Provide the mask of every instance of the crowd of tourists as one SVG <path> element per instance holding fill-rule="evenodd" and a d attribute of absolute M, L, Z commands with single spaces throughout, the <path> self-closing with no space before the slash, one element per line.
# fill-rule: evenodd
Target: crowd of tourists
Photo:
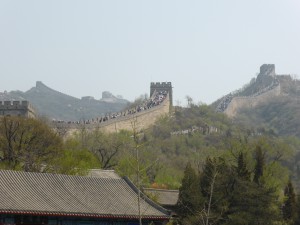
<path fill-rule="evenodd" d="M 107 121 L 115 119 L 132 115 L 152 108 L 159 105 L 164 101 L 167 96 L 167 91 L 155 91 L 151 98 L 147 99 L 146 99 L 140 104 L 132 108 L 125 110 L 121 112 L 112 113 L 108 113 L 104 116 L 101 116 L 94 118 L 86 120 L 72 121 L 57 120 L 53 120 L 53 123 L 57 123 L 78 124 L 97 124 L 107 122 Z"/>
<path fill-rule="evenodd" d="M 233 98 L 233 96 L 231 93 L 227 95 L 223 97 L 223 98 L 217 107 L 216 111 L 219 112 L 224 112 L 230 103 Z"/>

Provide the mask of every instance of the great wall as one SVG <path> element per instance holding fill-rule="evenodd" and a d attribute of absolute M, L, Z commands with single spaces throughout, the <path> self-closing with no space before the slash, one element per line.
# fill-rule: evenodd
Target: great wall
<path fill-rule="evenodd" d="M 224 113 L 228 116 L 232 118 L 233 117 L 237 114 L 239 110 L 246 108 L 252 108 L 260 104 L 264 103 L 268 101 L 276 96 L 278 96 L 281 94 L 280 83 L 279 85 L 270 90 L 267 91 L 259 95 L 246 97 L 235 97 L 232 99 L 230 103 L 225 110 Z"/>
<path fill-rule="evenodd" d="M 172 106 L 172 86 L 171 82 L 152 82 L 150 85 L 150 92 L 151 96 L 147 105 L 141 107 L 137 106 L 132 109 L 128 109 L 122 112 L 111 113 L 100 119 L 91 119 L 83 121 L 53 121 L 49 124 L 60 133 L 64 133 L 64 135 L 68 136 L 80 131 L 83 129 L 90 130 L 100 129 L 106 132 L 117 132 L 121 130 L 133 130 L 131 129 L 142 130 L 147 129 L 150 125 L 154 124 L 156 120 L 163 116 L 168 115 Z M 36 116 L 35 111 L 31 104 L 27 101 L 0 101 L 0 115 L 15 116 L 34 117 Z M 39 81 L 38 85 L 40 85 Z"/>
<path fill-rule="evenodd" d="M 54 127 L 59 130 L 65 130 L 66 135 L 71 135 L 83 129 L 91 130 L 98 129 L 108 132 L 117 132 L 123 129 L 128 130 L 136 129 L 141 130 L 147 129 L 150 125 L 154 124 L 157 119 L 165 115 L 169 114 L 173 104 L 173 99 L 172 86 L 171 82 L 152 82 L 150 85 L 150 100 L 156 93 L 165 92 L 166 96 L 163 101 L 153 107 L 149 107 L 145 110 L 137 110 L 133 113 L 120 112 L 120 116 L 113 116 L 114 114 L 107 115 L 105 121 L 104 119 L 99 122 L 98 119 L 92 120 L 75 122 L 57 121 L 51 124 Z M 277 96 L 283 95 L 282 87 L 281 83 L 288 78 L 291 79 L 291 75 L 275 75 L 275 64 L 265 64 L 260 67 L 260 72 L 257 77 L 246 86 L 244 88 L 229 94 L 216 101 L 216 111 L 224 113 L 229 117 L 234 118 L 241 109 L 249 108 L 253 108 L 259 105 L 267 102 L 271 99 Z M 28 101 L 7 101 L 1 102 L 0 100 L 0 115 L 14 115 L 30 117 L 35 117 L 35 111 Z"/>
<path fill-rule="evenodd" d="M 79 124 L 73 123 L 60 123 L 56 124 L 58 129 L 63 129 L 67 127 L 67 136 L 71 135 L 83 129 L 92 130 L 99 129 L 106 132 L 117 132 L 121 130 L 131 130 L 135 129 L 138 131 L 147 129 L 150 125 L 154 124 L 156 120 L 163 116 L 168 115 L 170 111 L 170 105 L 169 94 L 164 101 L 159 105 L 147 110 L 124 116 L 116 118 L 108 119 L 107 121 L 100 123 L 77 123 Z"/>
<path fill-rule="evenodd" d="M 216 111 L 225 113 L 228 117 L 232 118 L 236 116 L 238 112 L 242 109 L 249 108 L 253 108 L 260 104 L 265 103 L 277 96 L 283 95 L 282 94 L 281 86 L 280 82 L 280 78 L 287 77 L 291 77 L 288 75 L 276 75 L 275 70 L 275 64 L 265 64 L 260 67 L 260 72 L 257 77 L 255 81 L 242 90 L 237 91 L 233 94 L 231 93 L 223 97 L 220 101 L 216 109 Z M 248 91 L 251 89 L 252 93 Z"/>
<path fill-rule="evenodd" d="M 53 124 L 59 133 L 64 133 L 65 136 L 69 136 L 76 133 L 80 132 L 82 130 L 86 130 L 91 131 L 97 129 L 101 130 L 105 132 L 117 132 L 121 130 L 132 130 L 134 129 L 138 131 L 147 129 L 149 126 L 154 124 L 159 118 L 169 114 L 172 106 L 172 86 L 171 82 L 155 82 L 157 83 L 152 82 L 150 85 L 150 91 L 151 97 L 145 102 L 143 106 L 135 106 L 134 108 L 125 110 L 122 112 L 113 113 L 105 116 L 106 117 L 97 118 L 85 121 L 70 122 L 60 121 L 55 121 Z"/>

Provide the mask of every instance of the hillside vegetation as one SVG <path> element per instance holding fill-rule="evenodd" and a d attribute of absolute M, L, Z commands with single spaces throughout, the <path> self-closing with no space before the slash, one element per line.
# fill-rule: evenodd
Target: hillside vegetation
<path fill-rule="evenodd" d="M 234 118 L 229 118 L 225 113 L 215 110 L 223 99 L 210 106 L 203 104 L 195 105 L 190 100 L 188 108 L 174 107 L 170 115 L 162 117 L 145 130 L 137 131 L 137 120 L 132 120 L 132 130 L 113 133 L 106 133 L 97 128 L 92 131 L 82 126 L 74 136 L 64 139 L 41 120 L 17 117 L 0 117 L 0 169 L 6 169 L 84 175 L 92 168 L 113 169 L 122 176 L 126 176 L 136 183 L 140 180 L 142 187 L 151 187 L 167 189 L 179 189 L 179 200 L 177 206 L 178 224 L 282 224 L 286 225 L 299 224 L 300 202 L 295 198 L 300 191 L 300 126 L 299 81 L 287 76 L 261 76 L 256 80 L 251 82 L 238 92 L 231 94 L 229 100 L 234 95 L 243 94 L 250 97 L 280 84 L 281 94 L 251 107 L 241 108 Z M 32 89 L 32 93 L 38 90 Z"/>
<path fill-rule="evenodd" d="M 275 99 L 269 101 L 268 104 L 264 104 L 260 105 L 255 108 L 241 110 L 235 120 L 237 123 L 242 124 L 250 129 L 269 130 L 276 135 L 283 136 L 289 136 L 294 135 L 300 138 L 300 98 L 293 98 L 286 96 L 282 96 Z"/>
<path fill-rule="evenodd" d="M 235 123 L 223 113 L 217 113 L 210 106 L 190 104 L 189 108 L 176 107 L 172 115 L 161 118 L 150 128 L 138 133 L 135 128 L 136 124 L 132 123 L 132 131 L 123 131 L 116 133 L 104 133 L 97 129 L 90 133 L 84 127 L 74 136 L 64 141 L 41 121 L 17 117 L 1 117 L 0 124 L 0 168 L 17 170 L 84 175 L 91 168 L 114 169 L 122 176 L 128 176 L 133 182 L 137 182 L 137 170 L 143 187 L 150 187 L 176 189 L 180 188 L 180 202 L 190 205 L 189 210 L 192 214 L 180 210 L 181 204 L 177 205 L 181 224 L 198 224 L 202 217 L 207 218 L 217 224 L 245 224 L 232 222 L 237 221 L 253 221 L 248 224 L 266 224 L 270 215 L 275 216 L 270 224 L 280 224 L 291 217 L 284 218 L 282 209 L 288 196 L 283 194 L 290 177 L 298 191 L 300 172 L 299 166 L 300 154 L 300 139 L 293 136 L 287 136 L 281 137 L 268 130 L 251 130 L 246 126 L 241 126 Z M 195 170 L 193 183 L 186 182 L 187 172 Z M 212 215 L 207 217 L 208 202 L 213 202 L 210 208 Z M 260 223 L 256 223 L 255 216 L 259 213 Z M 215 189 L 211 194 L 207 194 L 211 189 L 212 183 Z M 247 209 L 243 206 L 242 202 L 247 202 Z"/>
<path fill-rule="evenodd" d="M 282 94 L 256 106 L 252 108 L 242 108 L 234 119 L 235 122 L 239 124 L 247 127 L 251 130 L 252 129 L 265 130 L 269 130 L 276 135 L 283 136 L 289 136 L 294 135 L 300 138 L 300 95 L 300 80 L 293 80 L 289 77 L 283 76 L 279 78 L 281 86 L 281 90 Z"/>

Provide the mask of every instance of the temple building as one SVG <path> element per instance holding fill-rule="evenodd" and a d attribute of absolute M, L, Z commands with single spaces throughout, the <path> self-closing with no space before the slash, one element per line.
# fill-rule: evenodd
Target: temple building
<path fill-rule="evenodd" d="M 143 225 L 147 224 L 164 225 L 170 220 L 170 212 L 155 203 L 141 193 L 140 204 L 138 208 L 138 188 L 127 178 L 122 178 L 116 175 L 112 175 L 108 173 L 90 173 L 88 177 L 80 176 L 73 176 L 57 174 L 25 172 L 5 170 L 0 170 L 0 225 L 40 225 L 44 224 L 55 225 L 139 225 L 139 215 L 141 216 Z"/>
<path fill-rule="evenodd" d="M 176 206 L 178 201 L 179 195 L 179 190 L 170 190 L 164 189 L 148 188 L 144 188 L 143 190 L 147 195 L 152 197 L 152 198 L 156 199 L 156 203 L 157 202 L 162 206 L 167 209 L 171 211 L 174 216 L 176 215 Z"/>

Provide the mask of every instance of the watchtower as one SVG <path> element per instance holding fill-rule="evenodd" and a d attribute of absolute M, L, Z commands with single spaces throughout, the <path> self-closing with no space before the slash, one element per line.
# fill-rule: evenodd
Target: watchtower
<path fill-rule="evenodd" d="M 260 74 L 263 75 L 275 76 L 275 64 L 263 64 L 260 68 Z"/>
<path fill-rule="evenodd" d="M 30 118 L 32 118 L 36 117 L 36 114 L 34 109 L 31 104 L 27 101 L 3 101 L 5 102 L 0 101 L 0 116 L 22 116 Z"/>
<path fill-rule="evenodd" d="M 173 103 L 172 88 L 173 88 L 171 82 L 151 82 L 150 87 L 150 96 L 152 96 L 155 91 L 167 91 L 167 92 L 169 96 L 170 104 L 172 107 Z"/>

